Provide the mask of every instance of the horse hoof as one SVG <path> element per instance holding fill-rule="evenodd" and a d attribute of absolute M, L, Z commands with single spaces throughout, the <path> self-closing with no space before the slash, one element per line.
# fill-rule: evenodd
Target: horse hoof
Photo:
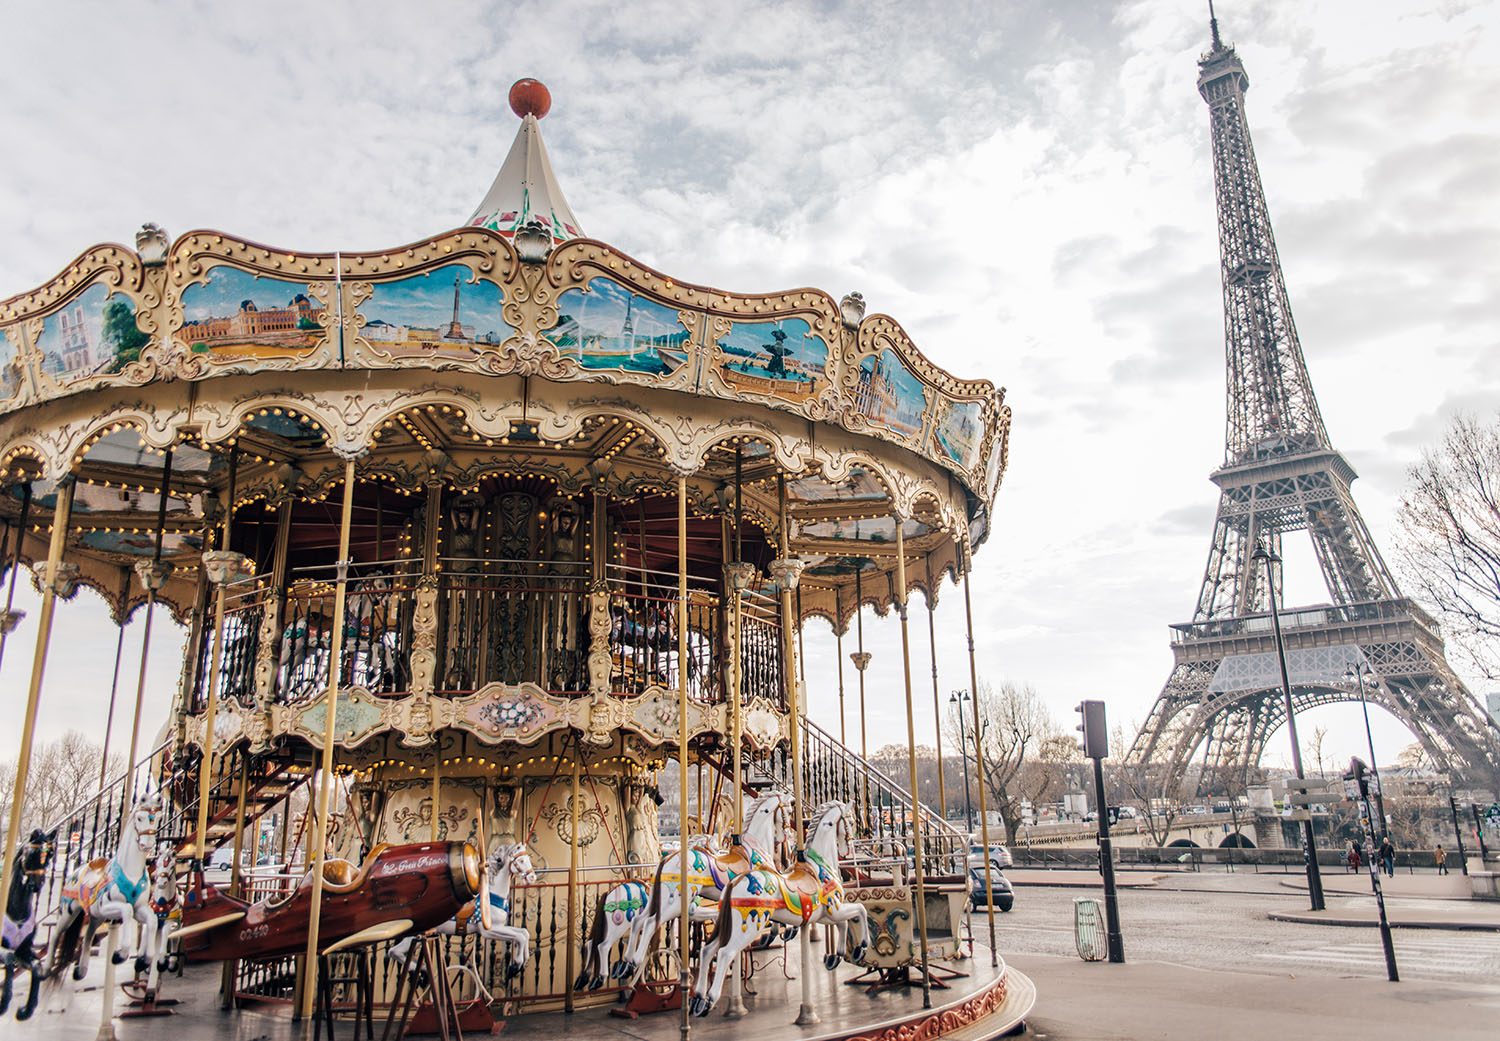
<path fill-rule="evenodd" d="M 798 934 L 800 927 L 791 927 L 784 932 L 782 938 L 784 943 L 789 944 L 795 939 Z"/>
<path fill-rule="evenodd" d="M 506 983 L 521 975 L 524 968 L 524 964 L 511 963 L 507 963 L 505 974 Z"/>
<path fill-rule="evenodd" d="M 604 977 L 600 974 L 595 974 L 592 978 L 589 984 L 588 989 L 592 991 L 600 989 L 604 983 Z"/>
<path fill-rule="evenodd" d="M 83 980 L 86 974 L 86 967 L 81 964 L 75 964 L 72 971 L 72 976 L 75 981 L 79 981 Z"/>
<path fill-rule="evenodd" d="M 115 965 L 123 964 L 126 959 L 127 955 L 117 950 L 111 957 L 111 962 Z"/>
<path fill-rule="evenodd" d="M 135 958 L 134 969 L 137 976 L 143 975 L 147 972 L 150 962 L 147 956 L 142 955 Z"/>
<path fill-rule="evenodd" d="M 836 954 L 828 954 L 823 960 L 826 969 L 831 971 L 837 968 L 841 960 L 840 956 Z"/>
<path fill-rule="evenodd" d="M 16 1011 L 16 1020 L 23 1022 L 29 1019 L 32 1015 L 34 1011 L 34 1006 L 24 1006 Z"/>
<path fill-rule="evenodd" d="M 617 980 L 625 978 L 626 968 L 626 963 L 622 960 L 617 960 L 611 967 L 610 974 L 610 978 Z"/>
<path fill-rule="evenodd" d="M 587 986 L 589 979 L 587 972 L 583 972 L 574 982 L 573 987 L 573 991 L 583 991 Z"/>

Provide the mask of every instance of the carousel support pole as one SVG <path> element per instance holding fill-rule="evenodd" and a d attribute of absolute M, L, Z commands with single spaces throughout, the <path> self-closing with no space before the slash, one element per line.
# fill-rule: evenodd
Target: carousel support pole
<path fill-rule="evenodd" d="M 15 864 L 20 821 L 30 763 L 39 697 L 44 673 L 57 597 L 58 571 L 66 541 L 75 487 L 75 479 L 69 474 L 57 482 L 56 499 L 35 650 L 13 787 L 13 795 L 3 859 L 3 871 L 0 875 L 0 892 L 9 893 Z"/>
<path fill-rule="evenodd" d="M 238 753 L 239 763 L 234 836 L 232 848 L 231 874 L 229 896 L 243 900 L 242 891 L 243 870 L 241 866 L 248 783 L 248 755 L 242 750 Z M 234 1007 L 235 982 L 237 973 L 237 960 L 231 959 L 223 962 L 220 992 L 220 1008 L 229 1009 Z"/>
<path fill-rule="evenodd" d="M 440 764 L 435 752 L 431 791 L 430 795 L 432 806 L 430 841 L 434 842 L 438 841 L 438 836 L 441 783 Z"/>
<path fill-rule="evenodd" d="M 95 800 L 93 828 L 90 838 L 88 858 L 92 858 L 95 838 L 98 833 L 99 814 L 102 804 L 106 801 L 102 798 L 107 774 L 111 734 L 118 689 L 126 623 L 125 614 L 129 596 L 129 570 L 121 568 L 121 620 L 118 630 L 109 702 L 101 757 L 98 786 L 101 797 Z M 128 759 L 127 769 L 134 765 Z"/>
<path fill-rule="evenodd" d="M 916 905 L 922 975 L 923 1008 L 931 1008 L 924 858 L 915 750 L 914 713 L 912 688 L 910 643 L 908 623 L 908 604 L 903 529 L 905 519 L 898 514 L 895 518 L 897 562 L 896 587 L 902 642 L 904 683 L 908 729 L 909 777 L 911 796 L 911 821 L 914 869 L 916 884 Z"/>
<path fill-rule="evenodd" d="M 147 595 L 137 687 L 129 749 L 126 766 L 130 772 L 129 797 L 133 800 L 135 785 L 135 769 L 144 694 L 146 686 L 150 641 L 156 594 L 165 582 L 167 572 L 162 568 L 161 561 L 169 488 L 172 474 L 173 450 L 169 448 L 165 451 L 163 469 L 159 490 L 155 542 L 152 560 L 149 565 L 137 564 L 137 571 L 145 586 Z M 231 492 L 230 513 L 234 509 Z"/>
<path fill-rule="evenodd" d="M 969 579 L 972 562 L 972 551 L 966 536 L 961 542 L 964 583 L 964 596 L 968 655 L 971 677 L 971 708 L 973 715 L 972 725 L 974 737 L 981 838 L 985 851 L 984 861 L 985 891 L 991 893 L 991 875 L 990 840 L 987 816 L 985 774 L 980 748 L 981 723 Z M 992 967 L 999 967 L 997 946 L 995 910 L 992 903 L 986 900 Z"/>
<path fill-rule="evenodd" d="M 96 1041 L 116 1041 L 116 1033 L 114 1027 L 114 996 L 116 988 L 116 970 L 114 958 L 118 940 L 118 931 L 122 926 L 111 921 L 106 927 L 106 936 L 103 955 L 104 967 L 104 978 L 101 990 L 101 1020 L 96 1036 Z"/>
<path fill-rule="evenodd" d="M 859 674 L 859 696 L 861 755 L 862 762 L 868 764 L 869 758 L 867 735 L 866 690 L 865 673 L 872 655 L 864 649 L 862 611 L 863 607 L 862 580 L 860 572 L 856 570 L 856 599 L 855 612 L 857 647 L 851 658 Z M 862 802 L 866 828 L 873 830 L 874 824 L 871 814 L 868 772 L 862 772 Z"/>
<path fill-rule="evenodd" d="M 840 590 L 835 586 L 835 619 L 833 626 L 836 639 L 837 685 L 840 718 L 839 723 L 840 743 L 847 747 L 845 693 L 842 641 L 843 626 Z"/>
<path fill-rule="evenodd" d="M 12 609 L 17 576 L 21 563 L 24 536 L 32 499 L 32 485 L 29 481 L 23 485 L 21 508 L 16 526 L 15 549 L 12 558 L 4 613 L 0 615 L 0 663 L 3 663 L 5 645 L 8 635 L 24 616 L 24 612 L 16 612 Z"/>
<path fill-rule="evenodd" d="M 929 554 L 926 570 L 927 584 L 925 595 L 928 616 L 934 715 L 936 736 L 937 776 L 940 816 L 947 821 L 946 792 L 942 738 L 942 720 L 939 695 L 938 662 L 935 635 L 935 604 L 936 596 L 933 581 Z M 965 832 L 969 828 L 966 821 Z"/>
<path fill-rule="evenodd" d="M 318 959 L 319 918 L 322 903 L 327 834 L 333 774 L 333 751 L 336 738 L 337 699 L 341 678 L 342 643 L 350 548 L 350 536 L 355 478 L 355 460 L 351 458 L 345 460 L 344 482 L 334 612 L 331 628 L 328 681 L 317 807 L 313 841 L 312 890 L 309 914 L 309 927 L 299 1014 L 305 1019 L 313 1015 Z"/>
<path fill-rule="evenodd" d="M 578 890 L 580 863 L 579 827 L 580 819 L 580 759 L 583 751 L 580 741 L 575 738 L 572 754 L 570 812 L 570 855 L 567 886 L 566 966 L 565 971 L 566 990 L 565 1011 L 570 1014 L 575 1011 L 572 982 L 576 978 L 577 968 L 576 964 L 581 910 Z"/>
<path fill-rule="evenodd" d="M 793 815 L 798 854 L 802 853 L 805 843 L 805 801 L 799 682 L 794 671 L 797 664 L 793 642 L 793 594 L 800 591 L 799 584 L 804 562 L 790 558 L 790 525 L 784 474 L 777 474 L 780 512 L 779 535 L 780 558 L 771 565 L 780 590 L 785 678 L 793 787 Z M 799 943 L 801 1002 L 795 1025 L 807 1027 L 821 1021 L 812 1004 L 812 970 L 811 929 L 805 927 L 799 931 Z"/>
<path fill-rule="evenodd" d="M 678 500 L 678 657 L 679 765 L 680 907 L 688 908 L 687 822 L 689 737 L 687 661 L 688 657 L 687 500 L 686 476 L 679 475 L 677 484 Z M 681 1011 L 680 1038 L 687 1041 L 690 1034 L 689 997 L 689 951 L 690 931 L 685 914 L 679 929 Z M 702 816 L 701 787 L 698 814 Z"/>
<path fill-rule="evenodd" d="M 207 857 L 208 810 L 215 758 L 214 741 L 219 685 L 223 654 L 223 637 L 226 609 L 227 588 L 234 576 L 233 569 L 225 558 L 219 557 L 224 566 L 216 568 L 216 575 L 210 577 L 216 587 L 215 608 L 215 627 L 211 658 L 207 698 L 204 714 L 203 746 L 201 750 L 197 792 L 198 808 L 196 826 L 197 860 L 200 871 Z M 239 451 L 231 447 L 230 454 L 227 496 L 224 504 L 225 514 L 221 533 L 220 554 L 229 553 L 234 507 L 234 494 Z M 208 567 L 210 554 L 204 554 L 204 568 Z"/>

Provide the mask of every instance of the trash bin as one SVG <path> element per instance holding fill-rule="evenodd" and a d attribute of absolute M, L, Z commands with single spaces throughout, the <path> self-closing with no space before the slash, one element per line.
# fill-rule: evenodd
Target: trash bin
<path fill-rule="evenodd" d="M 1075 944 L 1080 957 L 1086 961 L 1102 961 L 1108 957 L 1108 945 L 1103 913 L 1099 900 L 1091 897 L 1075 897 L 1074 901 L 1075 919 Z"/>

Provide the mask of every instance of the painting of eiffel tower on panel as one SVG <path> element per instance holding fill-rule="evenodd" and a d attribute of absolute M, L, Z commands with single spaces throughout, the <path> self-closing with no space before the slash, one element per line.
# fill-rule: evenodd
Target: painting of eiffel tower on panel
<path fill-rule="evenodd" d="M 1258 761 L 1270 734 L 1286 721 L 1264 571 L 1250 558 L 1259 544 L 1279 555 L 1283 536 L 1300 531 L 1310 535 L 1331 602 L 1311 607 L 1280 608 L 1295 711 L 1360 697 L 1345 672 L 1363 662 L 1379 680 L 1371 695 L 1412 731 L 1437 766 L 1461 784 L 1494 788 L 1500 764 L 1500 738 L 1484 712 L 1447 663 L 1437 624 L 1419 605 L 1402 596 L 1354 502 L 1350 488 L 1356 472 L 1330 442 L 1309 378 L 1293 320 L 1245 115 L 1248 76 L 1234 49 L 1221 41 L 1216 21 L 1211 20 L 1212 48 L 1200 59 L 1198 89 L 1210 110 L 1225 317 L 1227 384 L 1226 452 L 1224 465 L 1210 476 L 1221 492 L 1211 549 L 1193 621 L 1172 626 L 1173 671 L 1128 754 L 1127 761 L 1161 763 L 1170 789 L 1176 789 L 1196 749 L 1204 745 L 1204 776 L 1243 777 L 1243 768 Z"/>

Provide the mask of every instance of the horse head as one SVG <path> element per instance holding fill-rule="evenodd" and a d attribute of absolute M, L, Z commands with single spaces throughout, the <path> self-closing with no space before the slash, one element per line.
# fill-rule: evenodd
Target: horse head
<path fill-rule="evenodd" d="M 535 885 L 538 880 L 538 875 L 531 862 L 528 851 L 524 843 L 517 843 L 512 846 L 506 848 L 506 861 L 513 879 L 524 885 Z"/>
<path fill-rule="evenodd" d="M 162 807 L 161 794 L 152 792 L 145 795 L 131 810 L 128 826 L 133 832 L 137 845 L 142 853 L 148 854 L 155 849 L 158 820 Z"/>

